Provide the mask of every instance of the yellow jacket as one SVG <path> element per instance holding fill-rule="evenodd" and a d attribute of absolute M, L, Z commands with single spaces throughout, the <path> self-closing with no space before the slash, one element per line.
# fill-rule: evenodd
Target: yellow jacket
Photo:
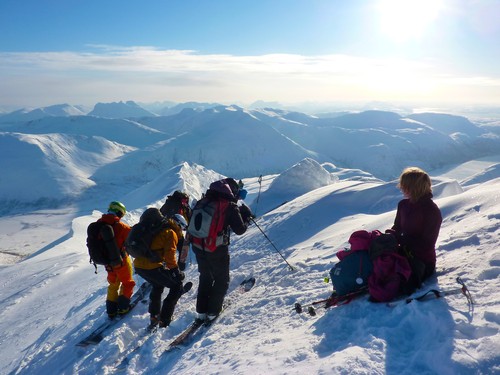
<path fill-rule="evenodd" d="M 176 250 L 179 237 L 182 233 L 180 229 L 175 225 L 178 229 L 178 230 L 170 228 L 163 230 L 154 237 L 151 246 L 151 250 L 156 253 L 157 253 L 161 261 L 153 262 L 147 258 L 143 257 L 134 258 L 134 267 L 144 269 L 153 269 L 162 267 L 164 262 L 168 269 L 178 268 L 176 257 Z"/>

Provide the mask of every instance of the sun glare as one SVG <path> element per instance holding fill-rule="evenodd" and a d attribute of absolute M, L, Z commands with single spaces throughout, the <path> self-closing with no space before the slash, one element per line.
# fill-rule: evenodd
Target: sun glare
<path fill-rule="evenodd" d="M 417 39 L 423 35 L 429 26 L 437 17 L 442 7 L 442 1 L 438 0 L 380 0 L 378 7 L 380 15 L 381 31 L 395 41 L 403 42 L 412 39 Z"/>

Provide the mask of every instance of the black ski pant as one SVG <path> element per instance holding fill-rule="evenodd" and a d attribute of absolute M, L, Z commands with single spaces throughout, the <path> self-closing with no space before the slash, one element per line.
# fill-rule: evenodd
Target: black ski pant
<path fill-rule="evenodd" d="M 222 309 L 223 301 L 229 286 L 230 277 L 229 275 L 230 261 L 229 250 L 227 246 L 218 247 L 214 252 L 205 251 L 193 246 L 193 250 L 197 259 L 199 275 L 199 285 L 197 297 L 196 311 L 199 313 L 204 313 L 212 315 L 218 315 Z"/>
<path fill-rule="evenodd" d="M 403 292 L 408 295 L 413 294 L 417 289 L 421 288 L 423 282 L 435 273 L 435 263 L 426 263 L 420 260 L 415 257 L 408 259 L 410 266 L 412 270 L 410 277 L 403 287 Z"/>
<path fill-rule="evenodd" d="M 159 267 L 160 268 L 150 269 L 135 268 L 136 273 L 144 279 L 152 284 L 152 290 L 150 294 L 150 302 L 148 312 L 153 316 L 159 316 L 160 320 L 168 325 L 171 322 L 175 307 L 179 299 L 183 293 L 183 284 L 173 279 L 169 270 Z M 165 287 L 169 288 L 169 292 L 162 304 L 161 298 Z"/>

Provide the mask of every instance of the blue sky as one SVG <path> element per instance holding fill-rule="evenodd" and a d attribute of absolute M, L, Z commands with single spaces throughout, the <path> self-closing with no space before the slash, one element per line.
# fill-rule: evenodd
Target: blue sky
<path fill-rule="evenodd" d="M 500 0 L 309 0 L 199 1 L 61 0 L 3 0 L 0 5 L 0 106 L 43 106 L 62 103 L 92 105 L 98 102 L 133 100 L 141 102 L 162 101 L 196 101 L 230 103 L 250 103 L 256 100 L 277 101 L 284 103 L 313 102 L 357 102 L 378 101 L 423 103 L 500 104 Z"/>

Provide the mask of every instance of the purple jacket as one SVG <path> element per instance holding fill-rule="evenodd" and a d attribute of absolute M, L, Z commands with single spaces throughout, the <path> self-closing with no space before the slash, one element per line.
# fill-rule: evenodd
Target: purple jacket
<path fill-rule="evenodd" d="M 435 245 L 439 234 L 442 218 L 440 210 L 436 204 L 432 201 L 432 194 L 423 197 L 418 201 L 413 203 L 408 199 L 401 200 L 398 205 L 395 221 L 392 228 L 396 233 L 400 245 L 405 246 L 413 253 L 416 258 L 429 265 L 435 266 L 436 260 Z"/>

